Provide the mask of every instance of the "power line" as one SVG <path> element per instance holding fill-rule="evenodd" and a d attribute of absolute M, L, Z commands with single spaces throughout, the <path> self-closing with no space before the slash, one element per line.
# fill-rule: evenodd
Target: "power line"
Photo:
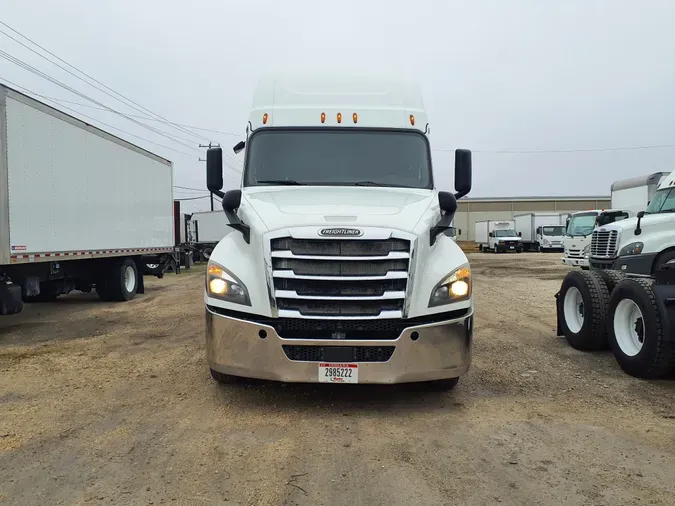
<path fill-rule="evenodd" d="M 3 78 L 5 82 L 22 89 L 38 97 L 60 103 L 70 104 L 102 111 L 110 112 L 108 109 L 92 105 L 70 100 L 48 96 L 35 92 L 31 91 L 24 87 L 5 78 Z M 233 133 L 189 125 L 171 122 L 167 122 L 172 125 L 182 126 L 194 129 L 203 130 L 226 135 L 241 137 L 241 134 Z M 120 113 L 127 117 L 142 119 L 148 121 L 155 121 L 164 123 L 164 121 L 142 115 L 137 115 L 126 113 Z"/>
<path fill-rule="evenodd" d="M 547 154 L 566 153 L 589 152 L 605 152 L 618 151 L 635 150 L 654 149 L 675 148 L 675 144 L 666 144 L 664 145 L 656 145 L 634 146 L 622 147 L 600 148 L 563 149 L 545 150 L 472 150 L 473 153 L 498 154 Z M 436 148 L 431 150 L 436 151 L 445 152 L 454 151 L 454 149 L 448 149 Z"/>
<path fill-rule="evenodd" d="M 136 124 L 187 148 L 198 150 L 194 147 L 181 141 L 162 131 L 131 118 L 126 117 L 123 113 L 119 112 L 92 98 L 67 85 L 47 74 L 8 53 L 4 51 L 0 50 L 0 57 L 5 59 L 18 66 L 71 92 L 103 107 L 109 111 L 127 119 Z"/>
<path fill-rule="evenodd" d="M 78 79 L 129 107 L 141 112 L 145 111 L 155 117 L 169 125 L 169 120 L 148 109 L 120 93 L 88 74 L 63 59 L 4 22 L 0 21 L 1 24 L 13 32 L 48 54 L 55 58 L 80 74 L 95 82 L 116 95 L 117 97 L 100 88 L 96 86 L 50 59 L 3 31 L 0 30 L 3 34 L 37 55 L 72 75 Z M 195 133 L 182 127 L 173 125 L 177 129 L 189 134 L 196 138 L 211 140 L 206 137 Z M 122 97 L 123 101 L 118 97 Z"/>

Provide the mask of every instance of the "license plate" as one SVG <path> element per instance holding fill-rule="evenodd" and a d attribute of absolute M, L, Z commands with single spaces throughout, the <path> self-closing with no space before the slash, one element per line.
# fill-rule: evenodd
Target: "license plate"
<path fill-rule="evenodd" d="M 514 246 L 510 246 L 510 249 L 515 249 L 515 247 Z"/>
<path fill-rule="evenodd" d="M 330 383 L 358 383 L 358 364 L 338 363 L 319 363 L 318 378 L 319 382 Z"/>

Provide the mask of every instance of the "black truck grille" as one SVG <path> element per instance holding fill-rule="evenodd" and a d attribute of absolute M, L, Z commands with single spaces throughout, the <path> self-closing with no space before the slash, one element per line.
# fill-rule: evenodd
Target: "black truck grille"
<path fill-rule="evenodd" d="M 316 362 L 387 362 L 393 355 L 395 348 L 394 346 L 325 346 L 303 345 L 283 345 L 283 349 L 287 357 L 291 360 L 297 361 Z"/>
<path fill-rule="evenodd" d="M 350 239 L 298 239 L 285 237 L 271 240 L 271 247 L 274 293 L 278 309 L 286 313 L 279 316 L 294 317 L 332 317 L 337 318 L 360 317 L 379 317 L 385 313 L 388 318 L 400 318 L 403 313 L 411 250 L 410 241 L 402 239 L 372 240 Z"/>

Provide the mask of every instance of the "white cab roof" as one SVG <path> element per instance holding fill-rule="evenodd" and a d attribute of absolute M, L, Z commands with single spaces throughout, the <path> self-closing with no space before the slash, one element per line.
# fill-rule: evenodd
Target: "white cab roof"
<path fill-rule="evenodd" d="M 412 129 L 425 132 L 428 122 L 419 86 L 414 82 L 369 76 L 365 77 L 327 74 L 303 75 L 274 75 L 266 77 L 260 81 L 255 93 L 250 119 L 252 130 L 265 126 L 274 127 L 295 126 L 358 127 Z M 336 118 L 339 112 L 342 118 L 341 124 Z M 263 117 L 267 113 L 267 122 L 263 125 Z M 322 113 L 326 114 L 325 121 L 321 123 Z M 411 125 L 410 115 L 414 116 L 414 125 Z M 357 122 L 353 123 L 355 113 Z"/>

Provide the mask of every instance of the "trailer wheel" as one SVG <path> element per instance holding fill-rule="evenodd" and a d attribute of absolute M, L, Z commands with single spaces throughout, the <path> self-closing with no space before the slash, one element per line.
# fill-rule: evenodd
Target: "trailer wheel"
<path fill-rule="evenodd" d="M 211 375 L 213 380 L 220 384 L 233 384 L 239 381 L 238 377 L 222 373 L 219 372 L 213 369 L 210 369 Z"/>
<path fill-rule="evenodd" d="M 675 250 L 669 250 L 671 251 L 666 251 L 662 253 L 658 256 L 654 262 L 652 269 L 652 274 L 653 274 L 662 267 L 662 266 L 671 262 L 675 262 Z"/>
<path fill-rule="evenodd" d="M 652 286 L 654 280 L 648 279 L 626 278 L 617 285 L 610 298 L 608 317 L 608 328 L 609 342 L 614 355 L 621 368 L 630 375 L 641 378 L 658 378 L 668 375 L 675 370 L 675 342 L 668 339 L 663 327 L 663 320 Z"/>
<path fill-rule="evenodd" d="M 570 271 L 564 278 L 558 299 L 558 311 L 562 333 L 573 348 L 580 350 L 589 351 L 607 348 L 607 334 L 605 318 L 606 317 L 609 293 L 603 280 L 596 272 Z"/>
<path fill-rule="evenodd" d="M 612 270 L 598 270 L 596 271 L 603 280 L 607 288 L 610 295 L 611 295 L 617 285 L 627 277 L 624 274 L 618 271 Z"/>
<path fill-rule="evenodd" d="M 202 250 L 201 249 L 201 254 L 203 261 L 208 261 L 213 251 L 213 248 L 211 247 L 207 247 Z"/>
<path fill-rule="evenodd" d="M 133 299 L 137 292 L 139 282 L 138 277 L 138 271 L 135 262 L 130 258 L 126 258 L 113 267 L 107 282 L 107 287 L 112 300 L 117 301 L 128 301 Z"/>

